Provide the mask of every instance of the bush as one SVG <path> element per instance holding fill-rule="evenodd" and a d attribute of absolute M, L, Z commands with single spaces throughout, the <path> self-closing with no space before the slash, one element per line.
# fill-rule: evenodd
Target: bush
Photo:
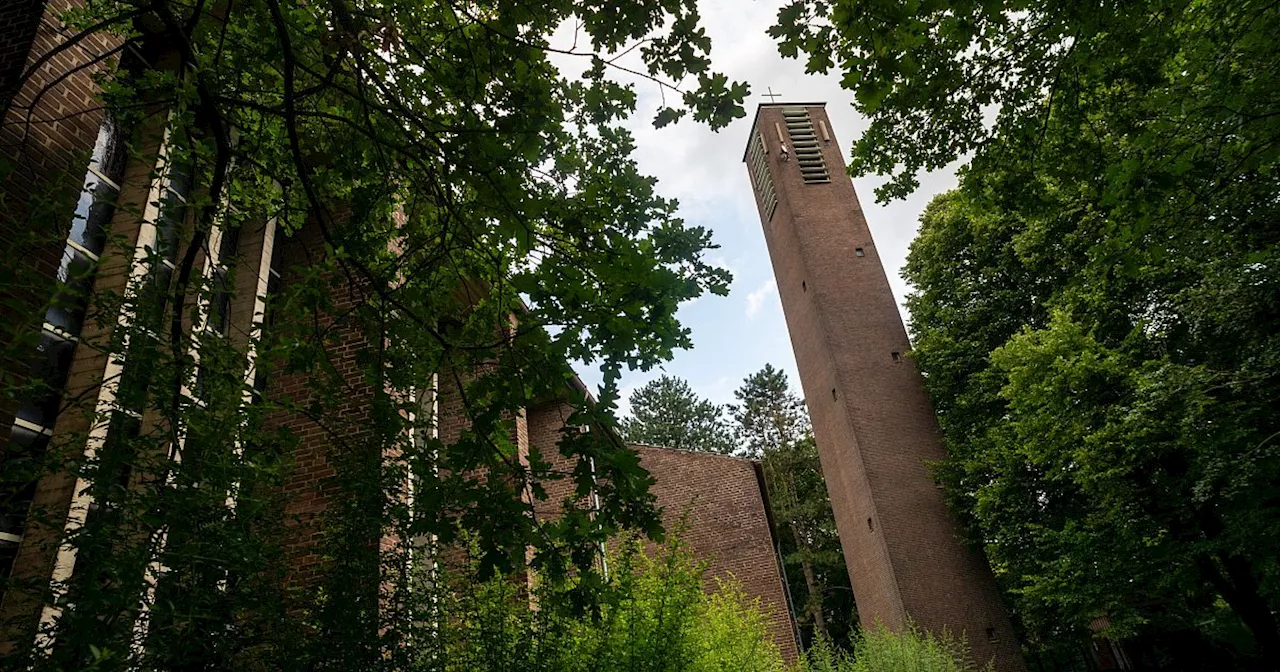
<path fill-rule="evenodd" d="M 854 639 L 854 652 L 850 654 L 834 647 L 826 640 L 819 640 L 810 648 L 801 664 L 801 672 L 970 672 L 979 669 L 972 661 L 964 643 L 944 632 L 940 637 L 923 631 L 913 625 L 898 634 L 882 626 L 860 632 Z"/>
<path fill-rule="evenodd" d="M 781 655 L 771 640 L 757 603 L 749 601 L 734 581 L 718 581 L 715 592 L 705 593 L 701 585 L 704 568 L 676 541 L 645 555 L 639 543 L 627 543 L 610 558 L 611 575 L 598 613 L 574 613 L 565 594 L 572 586 L 540 586 L 534 589 L 532 605 L 526 584 L 508 579 L 496 579 L 477 585 L 464 582 L 445 594 L 440 605 L 440 632 L 418 655 L 418 670 L 437 672 L 508 672 L 513 670 L 549 672 L 783 672 Z"/>

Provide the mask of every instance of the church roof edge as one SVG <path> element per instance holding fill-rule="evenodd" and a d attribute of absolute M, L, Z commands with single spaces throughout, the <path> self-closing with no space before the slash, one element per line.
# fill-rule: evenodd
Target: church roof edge
<path fill-rule="evenodd" d="M 646 449 L 655 450 L 685 454 L 698 457 L 727 459 L 746 463 L 758 464 L 759 460 L 749 457 L 739 455 L 716 453 L 685 448 L 680 448 L 635 441 L 626 441 L 625 443 L 633 449 Z"/>

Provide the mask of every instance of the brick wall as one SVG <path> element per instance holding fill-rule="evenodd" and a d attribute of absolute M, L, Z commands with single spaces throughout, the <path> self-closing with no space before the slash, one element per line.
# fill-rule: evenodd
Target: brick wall
<path fill-rule="evenodd" d="M 78 0 L 13 0 L 0 3 L 0 106 L 4 109 L 0 125 L 0 180 L 0 247 L 14 264 L 0 271 L 6 293 L 15 301 L 0 312 L 0 342 L 7 345 L 16 334 L 39 330 L 43 304 L 49 300 L 54 287 L 54 277 L 90 154 L 102 119 L 94 76 L 112 65 L 109 59 L 97 65 L 85 67 L 97 54 L 107 53 L 116 43 L 115 38 L 98 34 L 85 39 L 78 48 L 63 51 L 32 70 L 35 63 L 73 35 L 59 24 L 58 15 L 78 4 Z M 0 359 L 0 376 L 18 381 L 28 375 L 27 363 L 19 357 Z M 8 440 L 15 407 L 0 401 L 0 454 Z M 31 77 L 19 79 L 30 68 Z"/>
<path fill-rule="evenodd" d="M 290 588 L 314 587 L 329 573 L 326 556 L 336 549 L 330 545 L 327 510 L 344 503 L 351 494 L 344 489 L 339 470 L 355 466 L 360 455 L 381 455 L 382 448 L 372 429 L 371 407 L 376 390 L 365 377 L 357 357 L 369 345 L 352 311 L 367 300 L 362 287 L 337 278 L 331 290 L 331 307 L 314 315 L 315 338 L 324 339 L 324 362 L 313 371 L 268 373 L 268 396 L 305 408 L 324 399 L 323 413 L 316 417 L 304 412 L 275 411 L 269 419 L 270 426 L 287 429 L 297 441 L 283 490 L 286 536 L 284 541 Z M 306 226 L 291 235 L 274 237 L 276 265 L 281 274 L 282 291 L 286 292 L 299 273 L 323 257 L 323 243 L 319 226 Z M 376 591 L 379 580 L 371 576 L 368 590 Z M 378 547 L 377 540 L 371 540 L 368 549 L 372 555 Z M 344 540 L 344 549 L 350 550 L 349 540 Z"/>
<path fill-rule="evenodd" d="M 758 599 L 774 641 L 788 661 L 795 661 L 799 649 L 775 548 L 775 544 L 761 484 L 757 476 L 756 463 L 739 458 L 639 445 L 632 446 L 656 482 L 651 490 L 663 512 L 663 526 L 669 531 L 684 525 L 682 536 L 698 559 L 710 561 L 709 572 L 704 576 L 706 589 L 714 589 L 716 579 L 732 577 L 741 583 L 749 599 Z M 560 456 L 557 445 L 573 408 L 561 401 L 533 407 L 529 413 L 530 446 L 541 451 L 544 458 L 563 471 L 572 471 L 575 461 Z M 568 480 L 545 484 L 550 498 L 535 508 L 539 516 L 554 516 L 574 487 Z"/>
<path fill-rule="evenodd" d="M 998 670 L 1024 670 L 1016 640 L 996 586 L 982 555 L 971 552 L 962 541 L 926 464 L 944 456 L 938 427 L 921 379 L 907 355 L 910 344 L 869 229 L 822 105 L 761 105 L 752 134 L 761 133 L 769 151 L 767 163 L 778 193 L 778 207 L 770 219 L 756 195 L 766 238 L 862 623 L 870 627 L 877 621 L 898 629 L 910 618 L 928 630 L 964 633 L 977 659 L 996 659 Z M 794 151 L 784 158 L 779 148 L 779 135 L 791 145 L 782 109 L 806 107 L 831 179 L 825 183 L 804 183 Z"/>
<path fill-rule="evenodd" d="M 542 458 L 552 464 L 555 470 L 570 475 L 576 464 L 576 458 L 564 458 L 559 452 L 558 446 L 568 419 L 574 411 L 573 407 L 566 403 L 556 401 L 531 408 L 528 413 L 528 435 L 530 449 L 535 449 L 541 454 Z M 570 478 L 542 483 L 549 496 L 545 501 L 534 501 L 535 514 L 541 517 L 555 517 L 560 511 L 562 502 L 573 493 L 575 487 Z M 585 501 L 578 504 L 585 506 Z"/>
<path fill-rule="evenodd" d="M 27 57 L 41 17 L 44 13 L 45 5 L 44 0 L 14 0 L 0 6 L 0 110 L 5 110 L 16 92 L 19 80 L 25 68 Z"/>
<path fill-rule="evenodd" d="M 657 481 L 651 490 L 663 512 L 664 528 L 674 530 L 684 523 L 682 536 L 697 558 L 711 562 L 704 580 L 707 589 L 714 588 L 716 578 L 733 578 L 740 582 L 748 598 L 758 600 L 774 641 L 787 661 L 794 662 L 798 653 L 794 624 L 787 600 L 761 484 L 753 461 L 726 456 L 636 445 L 643 466 Z"/>

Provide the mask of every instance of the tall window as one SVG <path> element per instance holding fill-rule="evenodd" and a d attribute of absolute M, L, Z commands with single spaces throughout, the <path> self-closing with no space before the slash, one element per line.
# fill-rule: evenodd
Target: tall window
<path fill-rule="evenodd" d="M 138 447 L 149 386 L 161 353 L 161 337 L 172 279 L 175 272 L 181 228 L 186 217 L 190 180 L 187 171 L 164 157 L 169 150 L 167 136 L 159 151 L 159 175 L 148 194 L 148 205 L 133 251 L 124 301 L 116 326 L 123 331 L 123 352 L 108 355 L 94 410 L 96 421 L 83 448 L 86 461 L 97 464 L 91 479 L 84 473 L 77 475 L 63 529 L 65 535 L 80 530 L 102 530 L 112 527 L 120 517 L 118 504 L 134 475 L 134 454 Z M 109 545 L 79 543 L 74 546 L 63 544 L 56 552 L 51 580 L 52 597 L 42 608 L 36 642 L 39 649 L 52 649 L 63 610 L 75 603 L 69 597 L 73 576 L 78 576 L 76 590 L 97 590 L 110 584 L 109 574 L 93 570 L 113 552 Z M 76 572 L 78 564 L 90 568 L 89 572 Z"/>
<path fill-rule="evenodd" d="M 5 475 L 0 483 L 0 577 L 8 577 L 24 532 L 40 469 L 40 459 L 47 451 L 55 422 L 61 408 L 63 393 L 86 311 L 95 267 L 103 250 L 107 230 L 119 191 L 126 158 L 123 138 L 116 121 L 108 115 L 100 128 L 57 273 L 57 288 L 45 314 L 38 346 L 32 358 L 32 378 L 39 383 L 39 390 L 19 406 L 11 431 L 11 438 L 0 472 Z"/>
<path fill-rule="evenodd" d="M 161 526 L 155 534 L 140 599 L 138 615 L 133 625 L 132 646 L 138 655 L 151 648 L 150 642 L 159 637 L 191 640 L 194 648 L 204 645 L 193 640 L 200 628 L 193 628 L 195 615 L 188 610 L 217 607 L 218 595 L 244 578 L 231 569 L 199 560 L 201 539 L 188 529 L 171 532 L 169 526 Z M 261 237 L 260 253 L 256 259 L 239 259 L 247 263 L 240 271 L 256 279 L 253 312 L 247 325 L 252 336 L 246 354 L 245 389 L 241 402 L 246 406 L 258 403 L 266 381 L 262 367 L 257 366 L 257 350 L 271 319 L 271 311 L 266 307 L 270 296 L 278 292 L 279 274 L 275 266 L 279 247 L 274 244 L 275 220 L 268 220 L 262 229 L 249 234 Z M 242 231 L 239 227 L 219 229 L 211 241 L 205 280 L 210 283 L 208 297 L 200 303 L 198 329 L 215 338 L 226 338 L 232 328 L 232 287 L 228 285 L 232 262 L 237 259 Z M 193 467 L 198 480 L 205 452 L 218 441 L 180 431 L 177 450 L 169 458 L 188 469 L 186 485 L 175 484 L 171 471 L 165 487 L 190 487 Z M 193 344 L 190 355 L 196 360 L 196 375 L 188 396 L 197 406 L 207 402 L 204 386 L 206 374 L 201 347 L 210 343 Z M 225 494 L 225 516 L 235 516 L 241 489 L 252 490 L 256 485 L 234 480 Z M 236 459 L 255 449 L 235 438 L 233 449 Z M 154 648 L 156 653 L 173 649 L 168 646 Z M 187 441 L 194 437 L 195 441 L 189 451 Z M 169 565 L 177 558 L 176 572 Z M 161 668 L 164 660 L 154 660 Z"/>

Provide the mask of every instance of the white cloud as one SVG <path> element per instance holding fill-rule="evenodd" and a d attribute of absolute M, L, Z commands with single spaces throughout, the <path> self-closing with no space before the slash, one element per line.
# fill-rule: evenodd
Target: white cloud
<path fill-rule="evenodd" d="M 634 383 L 620 388 L 618 402 L 617 417 L 621 419 L 630 415 L 631 411 L 630 396 L 642 385 L 638 383 Z"/>
<path fill-rule="evenodd" d="M 833 132 L 846 152 L 868 124 L 851 106 L 852 94 L 840 87 L 840 74 L 807 75 L 803 61 L 783 58 L 766 32 L 787 0 L 699 0 L 698 5 L 713 46 L 713 67 L 734 79 L 751 83 L 752 95 L 745 101 L 747 116 L 716 132 L 688 118 L 659 130 L 650 125 L 664 95 L 656 83 L 611 70 L 612 78 L 635 85 L 639 103 L 635 116 L 623 125 L 636 136 L 635 158 L 642 172 L 659 178 L 658 191 L 665 197 L 680 199 L 679 215 L 692 225 L 709 227 L 719 248 L 706 255 L 707 262 L 732 271 L 734 278 L 729 299 L 711 296 L 681 306 L 678 319 L 690 328 L 695 350 L 677 352 L 665 371 L 687 379 L 697 392 L 720 403 L 732 400 L 732 390 L 741 379 L 767 363 L 783 368 L 798 387 L 793 354 L 771 267 L 742 155 L 757 104 L 768 101 L 760 95 L 770 86 L 788 102 L 825 102 Z M 873 190 L 887 178 L 872 175 L 853 180 L 893 294 L 900 302 L 909 289 L 899 275 L 911 240 L 915 237 L 920 213 L 933 196 L 955 186 L 954 165 L 921 177 L 921 190 L 906 199 L 885 205 L 876 203 Z M 624 411 L 628 393 L 655 376 L 656 372 L 627 371 L 622 378 Z M 566 73 L 577 73 L 589 64 L 588 58 L 552 57 Z M 574 45 L 573 25 L 567 25 L 554 37 L 557 48 Z M 644 67 L 635 51 L 619 63 L 634 69 Z M 585 380 L 599 382 L 599 370 L 583 370 Z M 586 50 L 585 41 L 578 35 L 577 49 Z"/>
<path fill-rule="evenodd" d="M 747 301 L 746 314 L 748 318 L 754 318 L 760 313 L 766 299 L 776 291 L 776 283 L 773 279 L 769 279 L 758 288 L 747 295 L 746 300 Z"/>
<path fill-rule="evenodd" d="M 715 380 L 701 386 L 696 392 L 714 403 L 724 406 L 735 402 L 734 392 L 742 382 L 742 377 L 735 377 L 728 375 L 720 375 Z"/>

